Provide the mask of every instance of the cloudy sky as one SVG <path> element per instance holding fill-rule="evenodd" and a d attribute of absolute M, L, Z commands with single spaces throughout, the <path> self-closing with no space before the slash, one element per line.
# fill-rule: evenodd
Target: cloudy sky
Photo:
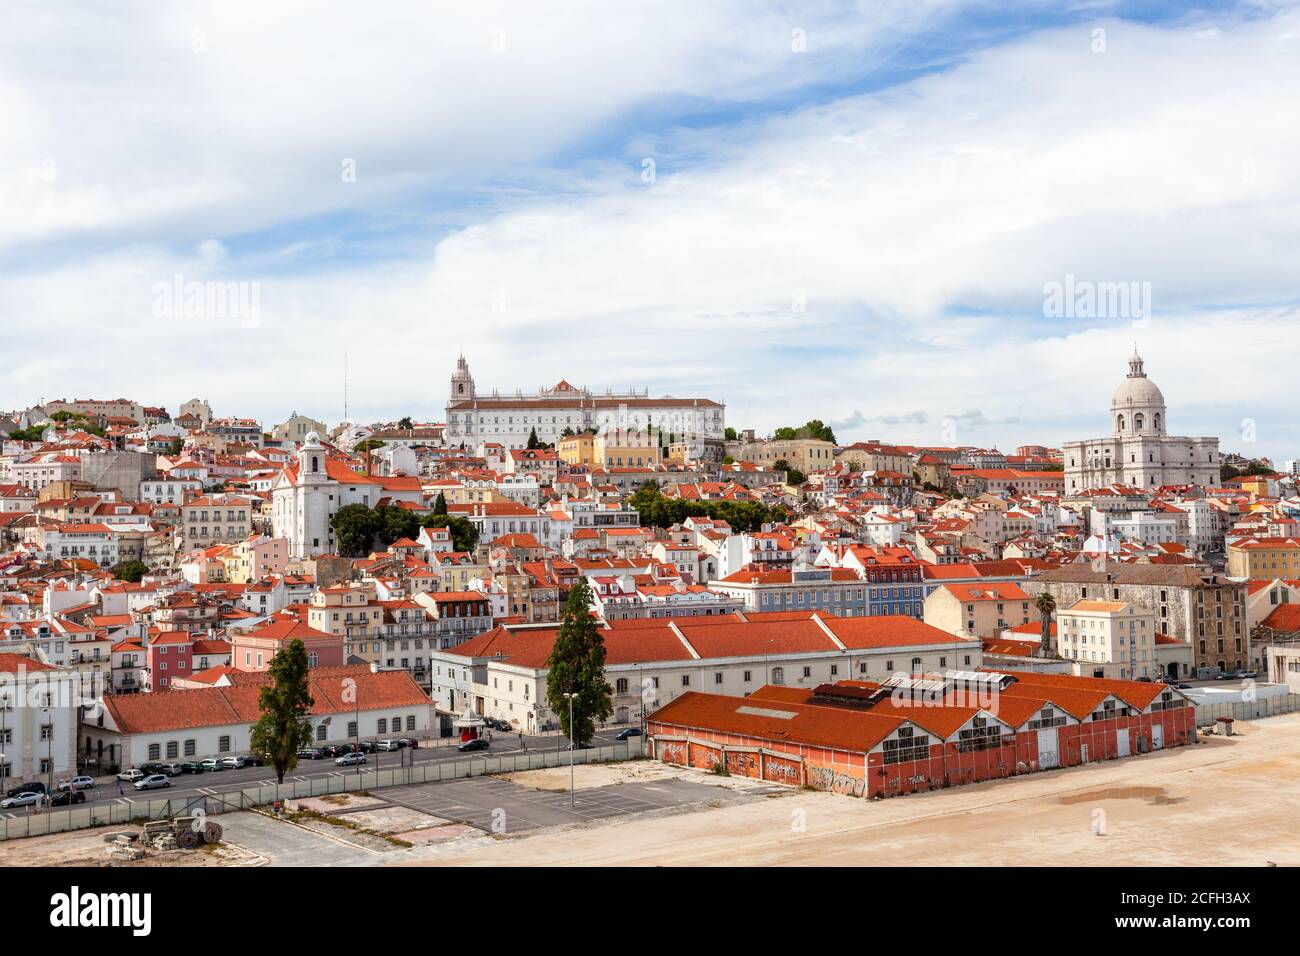
<path fill-rule="evenodd" d="M 1221 436 L 1226 450 L 1300 458 L 1294 396 L 1300 338 L 1300 10 L 1293 3 L 989 3 L 936 0 L 841 2 L 490 3 L 451 5 L 263 2 L 60 4 L 16 2 L 0 15 L 0 410 L 61 397 L 130 397 L 167 406 L 205 396 L 217 412 L 277 421 L 296 410 L 334 422 L 343 416 L 343 354 L 348 353 L 351 418 L 441 420 L 456 355 L 465 352 L 480 388 L 532 389 L 559 380 L 725 400 L 729 425 L 765 430 L 818 417 L 835 424 L 839 439 L 1016 446 L 1105 435 L 1109 401 L 1136 343 L 1167 399 L 1174 433 Z M 1087 305 L 1088 290 L 1124 288 L 1132 295 Z M 1077 295 L 1057 309 L 1051 292 L 1068 285 Z"/>

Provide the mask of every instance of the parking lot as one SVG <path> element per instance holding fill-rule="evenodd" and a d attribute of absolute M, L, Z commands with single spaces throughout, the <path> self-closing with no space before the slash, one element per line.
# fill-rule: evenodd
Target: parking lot
<path fill-rule="evenodd" d="M 388 802 L 422 811 L 451 822 L 462 822 L 489 833 L 515 834 L 546 827 L 567 825 L 707 801 L 719 797 L 718 787 L 686 780 L 672 779 L 620 784 L 579 790 L 575 793 L 530 788 L 495 777 L 477 777 L 461 780 L 385 789 L 374 793 Z"/>

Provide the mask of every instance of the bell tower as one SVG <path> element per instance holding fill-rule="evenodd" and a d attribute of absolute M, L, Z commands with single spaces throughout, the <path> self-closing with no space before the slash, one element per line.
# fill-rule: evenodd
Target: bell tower
<path fill-rule="evenodd" d="M 474 380 L 469 370 L 466 358 L 462 353 L 458 359 L 456 369 L 450 380 L 450 387 L 449 400 L 454 403 L 475 398 L 475 387 Z"/>

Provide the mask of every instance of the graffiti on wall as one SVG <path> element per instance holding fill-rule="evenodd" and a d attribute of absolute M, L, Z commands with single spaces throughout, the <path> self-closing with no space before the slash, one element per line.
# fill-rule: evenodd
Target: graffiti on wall
<path fill-rule="evenodd" d="M 687 746 L 684 742 L 666 741 L 659 741 L 658 746 L 660 759 L 666 762 L 684 765 L 687 763 Z"/>
<path fill-rule="evenodd" d="M 726 756 L 726 765 L 728 774 L 753 777 L 758 777 L 758 757 L 757 753 L 727 751 Z"/>
<path fill-rule="evenodd" d="M 800 785 L 800 768 L 798 763 L 788 760 L 768 756 L 764 763 L 764 778 L 770 781 L 793 786 Z"/>
<path fill-rule="evenodd" d="M 823 767 L 809 766 L 808 771 L 808 783 L 816 789 L 824 790 L 839 794 L 861 797 L 865 791 L 865 781 L 860 778 L 838 771 L 831 767 Z"/>

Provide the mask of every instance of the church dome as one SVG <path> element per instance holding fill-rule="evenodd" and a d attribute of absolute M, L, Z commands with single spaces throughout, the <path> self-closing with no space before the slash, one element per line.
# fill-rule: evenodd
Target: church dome
<path fill-rule="evenodd" d="M 1149 379 L 1144 376 L 1126 378 L 1117 389 L 1112 400 L 1112 407 L 1117 410 L 1127 407 L 1135 408 L 1139 407 L 1164 406 L 1165 402 L 1161 390 Z"/>
<path fill-rule="evenodd" d="M 1162 392 L 1145 374 L 1141 357 L 1135 352 L 1129 362 L 1130 370 L 1128 375 L 1115 391 L 1112 401 L 1112 416 L 1114 424 L 1114 433 L 1119 436 L 1132 435 L 1163 435 L 1165 431 L 1165 402 Z"/>

